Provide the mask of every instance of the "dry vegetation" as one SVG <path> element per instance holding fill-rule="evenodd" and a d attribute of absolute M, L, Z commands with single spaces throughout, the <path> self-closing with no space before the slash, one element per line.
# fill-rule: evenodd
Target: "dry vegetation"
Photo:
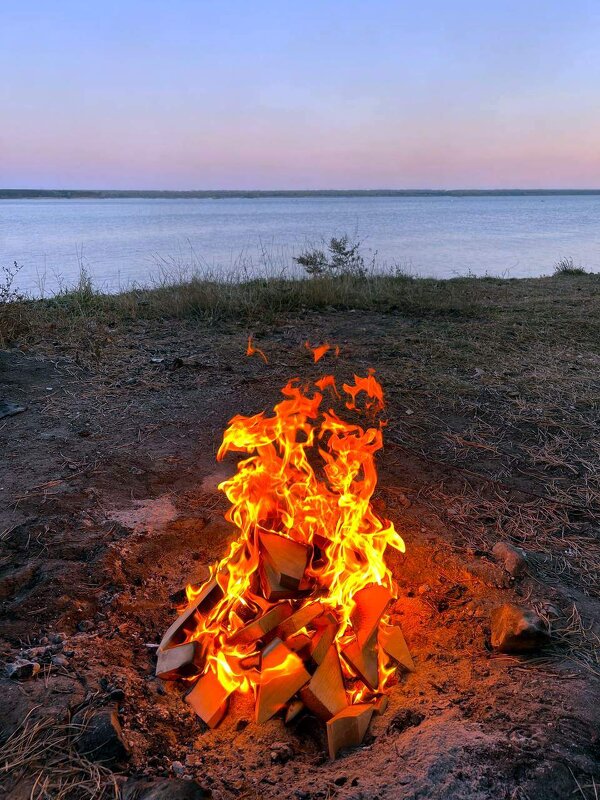
<path fill-rule="evenodd" d="M 51 446 L 30 432 L 29 464 L 13 462 L 6 511 L 23 513 L 16 533 L 0 518 L 6 541 L 39 536 L 44 544 L 56 525 L 56 547 L 81 509 L 100 521 L 118 489 L 138 499 L 171 491 L 182 512 L 220 509 L 218 496 L 197 496 L 199 473 L 212 467 L 214 443 L 228 416 L 270 405 L 284 380 L 308 368 L 302 341 L 335 341 L 342 347 L 338 369 L 361 371 L 375 365 L 387 393 L 389 416 L 379 491 L 392 517 L 413 530 L 401 575 L 411 603 L 427 610 L 427 637 L 440 636 L 439 651 L 423 645 L 420 674 L 402 702 L 442 702 L 453 696 L 456 669 L 489 657 L 480 638 L 466 636 L 477 624 L 466 611 L 479 576 L 463 577 L 474 565 L 488 564 L 492 545 L 502 539 L 527 550 L 530 570 L 520 586 L 521 602 L 533 605 L 552 625 L 554 645 L 541 658 L 507 664 L 507 687 L 485 689 L 465 676 L 463 704 L 473 703 L 473 721 L 498 734 L 498 745 L 482 765 L 498 763 L 497 786 L 523 752 L 506 750 L 510 726 L 534 729 L 543 707 L 527 706 L 531 672 L 556 692 L 584 677 L 592 706 L 600 673 L 600 646 L 597 604 L 600 594 L 600 327 L 600 275 L 563 273 L 554 277 L 528 280 L 460 278 L 444 281 L 413 279 L 406 276 L 320 275 L 304 280 L 255 280 L 242 283 L 200 280 L 114 295 L 98 294 L 86 279 L 76 290 L 46 301 L 19 301 L 0 306 L 0 338 L 18 359 L 59 368 L 67 387 L 47 393 L 41 378 L 37 407 L 48 426 L 87 426 L 92 433 L 57 444 L 53 469 L 43 474 L 40 459 Z M 31 780 L 31 797 L 115 796 L 113 776 L 75 753 L 73 730 L 45 720 L 27 720 L 5 743 L 3 765 Z M 126 613 L 109 610 L 111 631 L 120 623 L 139 625 L 139 637 L 150 637 L 149 628 L 161 629 L 168 614 L 166 580 L 149 573 L 143 578 L 163 594 L 140 620 L 133 599 Z M 157 698 L 148 700 L 148 730 L 138 721 L 139 697 L 125 708 L 127 730 L 138 731 L 163 770 L 165 742 L 153 742 Z M 547 787 L 520 789 L 518 781 L 475 797 L 562 798 L 549 771 Z M 586 800 L 597 797 L 597 777 L 578 770 L 575 757 L 569 764 L 569 792 Z M 551 723 L 539 722 L 539 736 L 554 736 L 534 754 L 540 764 L 557 743 L 569 744 L 554 721 L 561 712 L 557 700 Z M 157 560 L 143 536 L 138 543 L 126 537 L 132 574 Z M 121 651 L 135 664 L 128 636 L 109 640 L 104 657 L 116 675 Z M 242 356 L 249 332 L 270 356 L 270 365 Z M 430 518 L 438 521 L 438 539 L 429 545 L 420 530 L 435 530 Z M 0 447 L 10 448 L 9 426 L 0 427 Z M 190 721 L 180 720 L 180 742 L 189 740 Z M 466 639 L 459 656 L 452 652 L 454 636 Z M 12 612 L 29 624 L 29 605 Z M 206 770 L 222 774 L 208 752 Z M 350 757 L 338 769 L 354 770 Z M 447 687 L 438 699 L 431 686 Z M 278 786 L 259 788 L 275 796 Z M 172 465 L 162 478 L 160 463 Z M 500 713 L 522 717 L 496 720 Z M 126 705 L 135 688 L 126 687 Z M 458 585 L 467 595 L 451 595 Z M 450 609 L 441 613 L 440 597 Z M 92 485 L 97 495 L 83 495 Z M 43 603 L 32 597 L 31 609 Z M 586 727 L 580 739 L 591 740 Z M 102 630 L 94 646 L 102 647 Z"/>

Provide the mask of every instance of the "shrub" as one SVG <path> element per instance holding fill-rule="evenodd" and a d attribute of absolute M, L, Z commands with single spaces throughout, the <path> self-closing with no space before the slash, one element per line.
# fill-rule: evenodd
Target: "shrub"
<path fill-rule="evenodd" d="M 25 299 L 24 296 L 13 288 L 15 278 L 22 268 L 15 260 L 12 266 L 6 266 L 2 267 L 0 281 L 0 303 L 5 303 L 21 301 Z"/>
<path fill-rule="evenodd" d="M 364 258 L 360 250 L 362 242 L 358 241 L 351 242 L 347 234 L 339 238 L 332 237 L 326 246 L 326 250 L 318 248 L 303 251 L 300 255 L 294 257 L 294 261 L 304 268 L 307 273 L 314 277 L 327 276 L 331 277 L 348 276 L 362 278 L 367 277 L 367 269 Z"/>
<path fill-rule="evenodd" d="M 583 267 L 579 266 L 575 266 L 573 259 L 569 257 L 562 257 L 555 265 L 553 274 L 556 276 L 581 275 L 586 275 L 587 273 Z"/>

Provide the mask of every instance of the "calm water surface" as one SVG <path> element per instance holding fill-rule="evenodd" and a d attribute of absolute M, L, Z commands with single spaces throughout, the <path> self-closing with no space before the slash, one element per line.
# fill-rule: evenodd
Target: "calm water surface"
<path fill-rule="evenodd" d="M 600 271 L 600 196 L 549 196 L 543 197 L 460 197 L 200 199 L 0 200 L 0 266 L 16 261 L 24 266 L 18 278 L 19 289 L 48 295 L 75 280 L 82 262 L 100 287 L 112 290 L 157 279 L 163 271 L 214 270 L 226 273 L 294 270 L 292 258 L 304 245 L 347 232 L 362 239 L 367 256 L 377 252 L 377 263 L 386 267 L 401 266 L 423 276 L 450 277 L 469 273 L 522 277 L 549 274 L 558 258 L 568 255 L 591 271 Z"/>

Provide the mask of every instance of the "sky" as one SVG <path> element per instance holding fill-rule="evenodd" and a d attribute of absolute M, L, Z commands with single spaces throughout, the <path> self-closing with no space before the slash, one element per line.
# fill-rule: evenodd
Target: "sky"
<path fill-rule="evenodd" d="M 168 0 L 0 0 L 0 186 L 20 188 L 258 189 L 379 188 L 600 188 L 600 3 L 596 0 L 420 0 Z"/>

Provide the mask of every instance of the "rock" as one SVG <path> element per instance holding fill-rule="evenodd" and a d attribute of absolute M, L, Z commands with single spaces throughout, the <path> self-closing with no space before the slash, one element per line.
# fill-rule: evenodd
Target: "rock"
<path fill-rule="evenodd" d="M 195 780 L 183 780 L 163 778 L 131 778 L 123 784 L 121 791 L 122 800 L 206 800 L 212 797 L 212 793 L 198 784 Z"/>
<path fill-rule="evenodd" d="M 13 416 L 23 412 L 27 410 L 27 407 L 19 405 L 10 401 L 0 400 L 0 419 L 7 417 Z"/>
<path fill-rule="evenodd" d="M 38 660 L 42 659 L 50 653 L 50 647 L 44 646 L 38 646 L 36 647 L 30 648 L 24 651 L 23 656 L 30 660 Z"/>
<path fill-rule="evenodd" d="M 547 623 L 532 610 L 520 608 L 513 604 L 505 604 L 491 611 L 491 643 L 493 648 L 504 653 L 524 653 L 536 651 L 550 641 L 550 635 Z"/>
<path fill-rule="evenodd" d="M 270 746 L 270 757 L 272 763 L 285 763 L 294 757 L 294 750 L 287 742 L 273 742 Z"/>
<path fill-rule="evenodd" d="M 88 632 L 95 627 L 93 621 L 89 620 L 83 620 L 78 623 L 77 627 L 79 631 L 84 632 Z"/>
<path fill-rule="evenodd" d="M 185 768 L 181 761 L 173 761 L 171 765 L 171 769 L 174 775 L 180 777 L 185 773 Z"/>
<path fill-rule="evenodd" d="M 73 725 L 81 728 L 81 732 L 75 741 L 75 747 L 81 753 L 96 761 L 100 761 L 108 763 L 118 763 L 123 761 L 129 756 L 129 749 L 124 739 L 116 708 L 107 707 L 98 710 L 90 714 L 89 709 L 83 709 L 74 715 L 72 721 Z"/>
<path fill-rule="evenodd" d="M 493 547 L 492 552 L 496 560 L 502 564 L 507 572 L 513 577 L 517 577 L 521 575 L 525 572 L 527 565 L 527 561 L 525 553 L 521 548 L 518 548 L 508 542 L 500 541 Z"/>
<path fill-rule="evenodd" d="M 18 658 L 6 665 L 5 670 L 7 677 L 16 680 L 24 680 L 34 676 L 40 671 L 40 665 L 39 663 L 22 658 Z"/>
<path fill-rule="evenodd" d="M 56 655 L 52 656 L 51 661 L 52 665 L 65 668 L 69 666 L 69 661 L 67 657 L 61 654 Z"/>

